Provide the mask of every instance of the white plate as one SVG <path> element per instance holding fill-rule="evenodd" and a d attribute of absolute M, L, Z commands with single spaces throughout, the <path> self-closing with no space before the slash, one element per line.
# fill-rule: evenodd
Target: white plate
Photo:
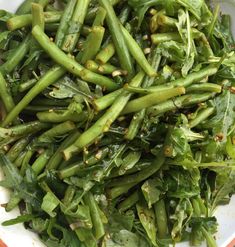
<path fill-rule="evenodd" d="M 217 208 L 216 215 L 219 225 L 219 230 L 217 236 L 216 235 L 218 246 L 221 247 L 226 247 L 235 237 L 235 195 L 231 201 L 229 205 Z M 0 240 L 2 239 L 8 247 L 14 247 L 22 245 L 25 247 L 45 247 L 40 241 L 37 235 L 25 229 L 22 225 L 19 224 L 14 226 L 4 227 L 0 225 Z M 235 0 L 216 0 L 213 2 L 220 2 L 222 11 L 231 15 L 233 19 L 233 23 L 235 24 L 235 19 L 234 15 L 235 11 Z M 14 12 L 23 0 L 0 0 L 0 9 L 5 9 L 9 11 Z M 0 207 L 0 223 L 4 221 L 9 219 L 14 218 L 19 214 L 19 210 L 16 209 L 9 213 L 5 212 L 4 208 Z M 9 193 L 5 188 L 0 187 L 0 204 L 3 204 L 7 202 L 9 197 Z M 187 247 L 189 243 L 182 243 L 176 246 L 180 247 Z M 235 25 L 233 25 L 233 32 L 235 35 Z M 0 172 L 0 180 L 2 179 L 2 175 Z M 0 247 L 1 247 L 1 240 L 0 242 Z"/>

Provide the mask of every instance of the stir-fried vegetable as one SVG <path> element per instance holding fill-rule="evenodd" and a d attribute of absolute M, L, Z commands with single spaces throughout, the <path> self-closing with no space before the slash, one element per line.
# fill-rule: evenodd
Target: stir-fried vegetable
<path fill-rule="evenodd" d="M 56 3 L 46 0 L 26 0 L 14 15 L 0 9 L 0 97 L 1 101 L 0 156 L 0 166 L 6 176 L 0 185 L 12 189 L 11 197 L 6 206 L 6 211 L 10 211 L 19 205 L 22 215 L 1 224 L 6 225 L 21 223 L 38 234 L 47 247 L 139 247 L 166 246 L 187 240 L 192 245 L 199 245 L 205 240 L 210 247 L 216 247 L 214 235 L 217 231 L 217 222 L 213 214 L 218 205 L 229 203 L 230 198 L 235 191 L 235 66 L 234 44 L 229 16 L 220 14 L 218 5 L 213 10 L 205 0 L 62 0 Z"/>

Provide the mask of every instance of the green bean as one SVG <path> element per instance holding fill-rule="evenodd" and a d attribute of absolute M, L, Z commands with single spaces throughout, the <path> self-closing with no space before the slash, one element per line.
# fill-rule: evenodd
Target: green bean
<path fill-rule="evenodd" d="M 222 89 L 222 86 L 221 86 L 217 84 L 209 83 L 202 83 L 198 84 L 194 84 L 186 88 L 186 92 L 188 93 L 204 91 L 205 92 L 210 92 L 221 93 Z"/>
<path fill-rule="evenodd" d="M 97 111 L 101 111 L 107 108 L 111 105 L 112 105 L 115 100 L 123 91 L 123 89 L 119 89 L 115 91 L 113 91 L 113 92 L 106 95 L 100 98 L 96 99 L 95 99 L 93 103 L 95 108 Z"/>
<path fill-rule="evenodd" d="M 152 208 L 148 208 L 147 204 L 143 199 L 143 201 L 136 204 L 136 206 L 137 214 L 142 225 L 145 230 L 147 235 L 151 241 L 153 247 L 154 246 L 158 246 L 157 241 L 157 236 L 156 234 L 157 230 L 156 225 L 156 221 L 154 211 Z"/>
<path fill-rule="evenodd" d="M 201 217 L 201 212 L 198 200 L 194 198 L 190 201 L 192 201 L 192 204 L 195 216 L 197 217 Z"/>
<path fill-rule="evenodd" d="M 209 99 L 214 97 L 214 93 L 205 93 L 203 94 L 190 94 L 179 97 L 178 97 L 173 101 L 174 100 L 169 100 L 160 104 L 157 105 L 149 108 L 148 111 L 148 113 L 152 116 L 156 116 L 162 114 L 166 112 L 175 110 L 188 106 L 200 103 L 205 101 Z"/>
<path fill-rule="evenodd" d="M 27 151 L 25 151 L 21 152 L 21 153 L 18 158 L 19 159 L 16 159 L 14 163 L 16 167 L 20 168 L 21 167 L 26 154 L 27 154 Z"/>
<path fill-rule="evenodd" d="M 156 221 L 158 233 L 159 238 L 161 239 L 165 239 L 167 236 L 169 232 L 168 229 L 167 215 L 165 205 L 165 203 L 163 199 L 160 200 L 154 204 L 154 208 Z"/>
<path fill-rule="evenodd" d="M 201 215 L 207 215 L 207 207 L 206 209 L 205 203 L 202 199 L 202 198 L 199 197 L 197 200 L 200 208 Z"/>
<path fill-rule="evenodd" d="M 190 234 L 190 245 L 193 246 L 197 246 L 201 244 L 201 241 L 199 240 L 200 238 L 198 237 L 200 233 L 201 236 L 201 232 L 198 230 L 193 228 Z"/>
<path fill-rule="evenodd" d="M 162 85 L 156 86 L 152 86 L 147 88 L 137 87 L 131 87 L 130 85 L 126 84 L 124 85 L 124 89 L 132 93 L 145 94 L 149 94 L 159 92 L 159 93 L 165 91 L 169 89 L 175 88 L 175 85 L 171 83 L 167 83 Z M 212 83 L 208 83 L 204 82 L 206 83 L 202 83 L 190 85 L 191 86 L 184 88 L 186 89 L 186 93 L 205 92 L 208 92 L 221 93 L 222 89 L 222 86 Z"/>
<path fill-rule="evenodd" d="M 99 0 L 99 2 L 105 9 L 107 13 L 106 18 L 107 24 L 113 40 L 115 47 L 122 69 L 127 71 L 128 73 L 128 77 L 130 78 L 133 76 L 134 72 L 133 63 L 132 65 L 131 57 L 122 32 L 118 19 L 112 6 L 109 0 Z"/>
<path fill-rule="evenodd" d="M 132 151 L 127 154 L 127 155 L 123 160 L 123 165 L 122 163 L 119 169 L 119 174 L 121 175 L 125 174 L 128 170 L 132 169 L 138 162 L 139 161 L 141 156 L 141 152 L 138 152 Z"/>
<path fill-rule="evenodd" d="M 126 186 L 139 183 L 143 181 L 154 174 L 160 169 L 163 164 L 165 160 L 165 156 L 164 158 L 163 154 L 159 154 L 159 155 L 152 163 L 151 167 L 149 167 L 138 172 L 132 175 L 123 176 L 123 177 L 117 179 L 110 182 L 108 186 L 110 187 L 125 186 Z"/>
<path fill-rule="evenodd" d="M 175 86 L 181 86 L 186 87 L 190 85 L 195 82 L 199 82 L 203 79 L 210 76 L 216 74 L 218 70 L 218 68 L 214 66 L 210 66 L 210 65 L 206 67 L 199 71 L 188 74 L 186 78 L 181 78 L 171 82 L 170 84 L 174 85 Z"/>
<path fill-rule="evenodd" d="M 210 233 L 203 227 L 202 228 L 202 232 L 204 237 L 205 237 L 207 244 L 208 247 L 217 247 L 217 245 L 216 241 Z"/>
<path fill-rule="evenodd" d="M 205 120 L 214 113 L 215 109 L 214 107 L 210 107 L 205 109 L 204 109 L 199 112 L 196 117 L 189 122 L 189 127 L 192 128 L 196 127 L 199 124 Z"/>
<path fill-rule="evenodd" d="M 182 40 L 181 36 L 177 33 L 160 33 L 156 34 L 152 34 L 151 37 L 152 43 L 156 45 L 160 43 L 173 40 L 176 41 L 180 41 L 178 42 L 182 41 Z"/>
<path fill-rule="evenodd" d="M 20 173 L 22 176 L 25 175 L 26 170 L 29 165 L 29 163 L 31 159 L 34 154 L 34 150 L 30 147 L 30 144 L 27 148 L 27 150 L 25 154 L 21 164 Z"/>
<path fill-rule="evenodd" d="M 95 154 L 93 154 L 85 160 L 86 167 L 87 166 L 91 166 L 96 164 L 101 160 L 102 160 L 108 155 L 110 150 L 109 149 L 109 148 L 104 147 L 103 149 L 99 149 Z"/>
<path fill-rule="evenodd" d="M 7 20 L 7 26 L 10 31 L 15 31 L 13 30 L 19 29 L 23 27 L 29 26 L 32 22 L 32 14 L 27 14 L 25 15 L 15 16 Z"/>
<path fill-rule="evenodd" d="M 4 127 L 5 126 L 12 122 L 25 107 L 40 93 L 46 88 L 57 80 L 65 74 L 65 70 L 58 66 L 51 69 L 46 73 L 42 76 L 42 77 L 33 88 L 30 89 L 27 93 L 21 100 L 9 113 L 3 121 L 1 125 Z"/>
<path fill-rule="evenodd" d="M 99 63 L 98 65 L 95 61 L 91 60 L 88 60 L 85 65 L 86 68 L 91 71 L 97 73 L 99 73 L 98 69 L 99 67 Z"/>
<path fill-rule="evenodd" d="M 100 212 L 99 212 L 100 210 L 98 205 L 92 193 L 91 192 L 87 192 L 84 196 L 84 200 L 85 204 L 89 207 L 92 221 L 93 227 L 94 232 L 96 239 L 100 239 L 101 237 L 105 235 L 105 231 L 103 223 L 101 219 Z"/>
<path fill-rule="evenodd" d="M 158 25 L 163 26 L 176 27 L 177 21 L 178 23 L 177 19 L 167 16 L 162 13 L 161 12 L 158 16 Z"/>
<path fill-rule="evenodd" d="M 47 164 L 47 165 L 46 169 L 50 170 L 53 169 L 57 169 L 59 165 L 63 159 L 63 155 L 61 151 L 71 145 L 80 135 L 80 134 L 77 130 L 73 132 L 61 143 L 61 144 L 56 151 L 51 157 Z"/>
<path fill-rule="evenodd" d="M 85 64 L 88 60 L 92 60 L 100 49 L 104 34 L 105 30 L 102 26 L 94 26 L 91 30 L 91 31 L 86 40 L 82 51 L 79 53 L 79 57 L 81 57 L 82 58 L 78 60 L 83 64 Z"/>
<path fill-rule="evenodd" d="M 104 25 L 104 21 L 106 16 L 106 11 L 103 7 L 99 7 L 97 11 L 95 19 L 93 23 L 93 27 L 96 26 L 102 26 Z"/>
<path fill-rule="evenodd" d="M 6 212 L 10 212 L 11 211 L 17 207 L 21 200 L 21 199 L 18 194 L 17 192 L 13 192 L 11 195 L 9 200 L 5 208 Z"/>
<path fill-rule="evenodd" d="M 149 162 L 144 162 L 140 161 L 142 162 L 137 163 L 134 167 L 129 170 L 126 171 L 125 175 L 127 175 L 135 173 L 138 171 L 140 171 L 140 170 L 145 168 L 151 166 L 151 163 Z M 119 177 L 120 176 L 119 171 L 118 169 L 114 169 L 110 175 L 110 179 L 111 178 Z"/>
<path fill-rule="evenodd" d="M 65 121 L 67 122 L 61 123 L 48 130 L 41 135 L 38 139 L 39 142 L 51 142 L 55 139 L 54 138 L 58 136 L 62 136 L 70 131 L 75 129 L 76 127 L 74 123 L 70 121 Z"/>
<path fill-rule="evenodd" d="M 31 35 L 27 35 L 26 37 L 21 43 L 18 48 L 15 49 L 14 53 L 11 54 L 6 62 L 0 66 L 0 71 L 3 75 L 8 74 L 14 70 L 15 68 L 21 61 L 25 56 L 27 53 L 29 49 L 31 40 Z"/>
<path fill-rule="evenodd" d="M 90 26 L 83 25 L 81 32 L 82 35 L 87 36 L 90 34 L 91 30 L 92 30 Z"/>
<path fill-rule="evenodd" d="M 176 96 L 178 96 L 184 94 L 185 94 L 185 88 L 183 87 L 179 87 L 171 89 L 170 89 L 163 91 L 160 93 L 155 93 L 144 96 L 133 100 L 128 103 L 122 112 L 122 114 L 126 114 L 134 112 L 137 112 L 141 110 L 152 106 L 160 103 Z"/>
<path fill-rule="evenodd" d="M 98 74 L 90 71 L 86 69 L 83 69 L 80 74 L 81 78 L 85 81 L 89 82 L 102 86 L 104 90 L 113 91 L 115 90 L 120 86 L 117 84 L 112 80 L 107 77 Z"/>
<path fill-rule="evenodd" d="M 90 0 L 78 0 L 73 14 L 70 23 L 71 21 L 70 27 L 67 34 L 66 35 L 63 42 L 62 49 L 67 52 L 72 52 L 74 49 L 78 41 L 80 34 L 81 29 L 85 19 L 85 17 L 87 13 L 88 7 Z M 76 25 L 76 29 L 75 27 Z"/>
<path fill-rule="evenodd" d="M 136 136 L 141 126 L 141 124 L 146 114 L 146 109 L 144 109 L 140 111 L 135 113 L 132 119 L 128 129 L 125 135 L 125 139 L 129 140 L 133 140 Z"/>
<path fill-rule="evenodd" d="M 9 150 L 10 144 L 15 142 L 21 138 L 21 136 L 14 136 L 16 137 L 6 138 L 0 141 L 0 148 L 1 148 L 3 153 L 5 153 Z"/>
<path fill-rule="evenodd" d="M 52 108 L 47 111 L 43 112 L 38 112 L 37 115 L 38 119 L 43 122 L 55 122 L 53 123 L 61 122 L 65 121 L 71 118 L 74 118 L 76 122 L 76 118 L 79 118 L 79 115 L 82 111 L 82 105 L 79 103 L 72 103 L 64 110 L 55 110 L 51 107 L 49 108 Z M 82 119 L 77 119 L 80 120 Z"/>
<path fill-rule="evenodd" d="M 92 72 L 86 69 L 74 60 L 73 58 L 69 57 L 56 46 L 38 26 L 35 26 L 32 31 L 33 35 L 45 51 L 59 64 L 64 67 L 70 72 L 76 75 L 76 76 L 80 76 L 83 80 L 97 84 L 104 87 L 108 90 L 113 90 L 117 88 L 117 85 L 110 79 L 101 75 Z"/>
<path fill-rule="evenodd" d="M 210 39 L 212 34 L 213 34 L 213 33 L 216 23 L 217 22 L 220 11 L 220 6 L 218 3 L 215 8 L 212 20 L 210 23 L 208 30 L 208 39 Z"/>
<path fill-rule="evenodd" d="M 200 82 L 202 80 L 210 76 L 215 74 L 218 70 L 219 69 L 213 66 L 209 66 L 199 71 L 190 74 L 185 78 L 183 77 L 170 82 L 164 85 L 160 85 L 151 87 L 147 89 L 146 88 L 146 92 L 152 92 L 160 90 L 160 91 L 176 87 L 177 86 L 181 86 L 189 88 L 188 90 L 197 91 L 202 91 L 217 92 L 221 92 L 221 86 L 215 84 L 209 83 L 207 83 L 195 84 L 191 86 L 191 84 Z M 128 88 L 128 84 L 126 87 Z M 131 88 L 132 90 L 135 88 Z"/>
<path fill-rule="evenodd" d="M 23 123 L 25 124 L 16 125 L 7 129 L 5 128 L 0 128 L 0 138 L 9 138 L 19 136 L 28 135 L 28 134 L 36 132 L 41 130 L 44 129 L 48 128 L 51 125 L 47 123 L 42 123 L 38 121 L 32 121 L 34 122 Z"/>
<path fill-rule="evenodd" d="M 75 164 L 63 169 L 58 172 L 58 175 L 60 179 L 64 179 L 75 175 L 79 172 L 81 171 L 81 170 L 84 166 L 84 162 L 79 162 Z"/>
<path fill-rule="evenodd" d="M 97 247 L 97 241 L 94 236 L 91 230 L 89 229 L 83 228 L 81 227 L 74 230 L 74 231 L 78 238 L 80 240 L 85 243 L 85 246 L 88 247 L 92 246 L 93 247 Z M 73 221 L 71 221 L 68 223 L 73 223 Z"/>
<path fill-rule="evenodd" d="M 15 16 L 7 20 L 7 26 L 10 31 L 12 31 L 25 27 L 30 26 L 32 23 L 32 14 L 27 14 L 25 15 Z M 45 12 L 43 13 L 44 17 L 45 23 L 52 23 L 59 22 L 61 18 L 61 12 Z"/>
<path fill-rule="evenodd" d="M 153 15 L 150 20 L 150 29 L 151 33 L 156 33 L 156 31 L 157 31 L 159 27 L 158 18 L 160 14 L 165 14 L 166 12 L 164 9 L 163 10 L 157 11 L 156 12 L 151 15 Z"/>
<path fill-rule="evenodd" d="M 118 210 L 121 212 L 127 211 L 129 209 L 133 206 L 136 205 L 136 204 L 139 200 L 139 191 L 137 190 L 133 193 L 119 204 L 118 206 Z"/>
<path fill-rule="evenodd" d="M 114 102 L 113 104 L 99 120 L 97 120 L 95 124 L 87 130 L 79 137 L 75 143 L 63 151 L 65 158 L 65 159 L 69 159 L 71 157 L 72 153 L 81 151 L 83 148 L 93 143 L 103 132 L 107 132 L 109 129 L 111 125 L 116 119 L 119 115 L 127 103 L 131 96 L 131 94 L 127 92 L 122 92 L 117 98 Z M 130 84 L 136 86 L 140 85 L 145 74 L 141 71 L 133 78 Z"/>
<path fill-rule="evenodd" d="M 70 0 L 67 4 L 62 15 L 59 27 L 58 28 L 55 39 L 55 43 L 58 47 L 62 48 L 62 46 L 66 33 L 67 29 L 69 28 L 69 24 L 71 20 L 75 6 L 77 2 L 77 0 Z"/>
<path fill-rule="evenodd" d="M 160 10 L 162 11 L 158 11 L 151 19 L 150 25 L 150 29 L 152 33 L 156 33 L 157 29 L 158 31 L 159 26 L 163 28 L 169 29 L 170 28 L 176 28 L 177 26 L 178 20 L 174 18 L 167 16 L 166 15 L 166 11 L 164 10 Z"/>
<path fill-rule="evenodd" d="M 45 30 L 48 32 L 49 31 L 54 33 L 58 30 L 59 24 L 60 23 L 46 23 L 45 26 Z"/>
<path fill-rule="evenodd" d="M 45 7 L 50 3 L 50 0 L 39 0 L 38 3 L 39 4 L 44 8 Z"/>
<path fill-rule="evenodd" d="M 152 77 L 156 76 L 156 72 L 149 63 L 146 58 L 144 54 L 138 44 L 127 30 L 122 26 L 121 25 L 121 29 L 123 34 L 129 50 L 131 54 L 135 59 L 141 68 L 145 71 L 148 76 Z"/>
<path fill-rule="evenodd" d="M 108 63 L 105 64 L 103 64 L 98 67 L 98 72 L 102 74 L 112 74 L 112 76 L 114 72 L 119 70 L 114 66 Z M 124 74 L 126 73 L 124 71 L 120 71 Z"/>
<path fill-rule="evenodd" d="M 36 175 L 39 175 L 44 169 L 49 159 L 51 154 L 51 150 L 47 150 L 45 151 L 41 154 L 39 156 L 34 162 L 32 166 L 32 170 L 34 171 Z"/>
<path fill-rule="evenodd" d="M 3 76 L 1 72 L 0 73 L 0 97 L 5 107 L 5 109 L 7 113 L 11 111 L 14 108 L 15 104 L 10 92 L 9 91 L 8 85 Z"/>
<path fill-rule="evenodd" d="M 123 88 L 128 91 L 132 93 L 143 94 L 147 94 L 158 93 L 156 92 L 160 93 L 166 90 L 173 89 L 174 87 L 173 85 L 165 84 L 167 85 L 152 86 L 147 88 L 137 87 L 133 87 L 127 84 L 125 84 Z"/>
<path fill-rule="evenodd" d="M 51 99 L 43 97 L 41 98 L 37 98 L 32 101 L 32 106 L 38 105 L 45 106 L 49 106 L 56 107 L 54 106 L 61 107 L 67 107 L 71 102 L 71 100 L 69 99 L 63 99 L 63 101 L 62 101 L 59 99 Z"/>
<path fill-rule="evenodd" d="M 47 106 L 41 105 L 43 106 L 37 106 L 31 105 L 26 107 L 25 107 L 23 111 L 25 113 L 31 114 L 35 115 L 35 113 L 43 111 L 58 111 L 67 109 L 65 107 Z"/>
<path fill-rule="evenodd" d="M 111 58 L 115 53 L 115 48 L 113 43 L 110 43 L 102 49 L 96 56 L 96 61 L 102 64 L 106 64 Z"/>
<path fill-rule="evenodd" d="M 34 27 L 36 25 L 40 26 L 41 29 L 44 30 L 45 24 L 43 11 L 43 7 L 40 4 L 32 3 L 32 26 Z"/>
<path fill-rule="evenodd" d="M 69 185 L 66 190 L 64 197 L 62 200 L 62 201 L 65 206 L 69 206 L 69 205 L 74 197 L 74 196 L 76 192 L 76 188 L 73 186 Z"/>
<path fill-rule="evenodd" d="M 36 114 L 38 119 L 42 122 L 58 123 L 66 121 L 79 122 L 81 122 L 87 119 L 88 117 L 86 112 L 82 112 L 78 113 L 79 112 L 73 112 L 70 110 L 48 110 L 50 111 L 43 112 L 39 112 Z"/>
<path fill-rule="evenodd" d="M 36 84 L 38 80 L 36 79 L 33 79 L 29 80 L 20 84 L 19 87 L 19 92 L 23 92 L 31 88 Z"/>
<path fill-rule="evenodd" d="M 55 23 L 60 21 L 62 16 L 62 12 L 60 11 L 54 11 L 52 12 L 44 12 L 44 18 L 46 23 Z"/>
<path fill-rule="evenodd" d="M 128 192 L 129 190 L 130 189 L 138 184 L 136 183 L 132 183 L 130 184 L 121 186 L 123 185 L 121 185 L 117 187 L 114 187 L 110 189 L 107 190 L 107 195 L 108 199 L 112 200 Z"/>
<path fill-rule="evenodd" d="M 25 0 L 19 7 L 16 12 L 17 15 L 20 15 L 28 13 L 31 11 L 31 3 L 35 2 L 35 0 Z"/>
<path fill-rule="evenodd" d="M 107 63 L 105 64 L 100 65 L 96 63 L 96 62 L 92 60 L 88 60 L 85 65 L 85 66 L 87 69 L 92 71 L 96 73 L 105 74 L 111 74 L 115 71 L 117 71 L 117 68 L 116 67 L 112 65 Z"/>
<path fill-rule="evenodd" d="M 128 140 L 133 140 L 136 136 L 146 113 L 146 109 L 144 109 L 134 114 L 128 129 L 125 135 L 125 138 Z M 157 48 L 153 50 L 152 51 L 148 59 L 152 67 L 153 67 L 157 72 L 160 64 L 161 58 L 161 57 L 157 52 Z M 155 79 L 152 77 L 150 77 L 146 76 L 142 84 L 142 87 L 147 88 L 148 88 L 153 84 Z M 125 84 L 129 87 L 130 87 L 128 84 Z M 132 88 L 137 88 L 135 87 L 131 87 Z M 125 85 L 124 88 L 125 90 Z"/>
<path fill-rule="evenodd" d="M 12 162 L 14 162 L 22 151 L 25 149 L 29 142 L 29 136 L 22 138 L 17 141 L 10 149 L 7 153 L 6 156 L 7 154 L 8 159 Z"/>

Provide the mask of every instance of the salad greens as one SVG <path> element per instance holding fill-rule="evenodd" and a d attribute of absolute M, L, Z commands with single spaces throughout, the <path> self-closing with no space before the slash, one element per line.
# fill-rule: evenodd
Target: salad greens
<path fill-rule="evenodd" d="M 25 0 L 14 15 L 0 9 L 0 92 L 1 106 L 0 141 L 0 166 L 6 176 L 0 185 L 12 190 L 9 202 L 4 206 L 7 212 L 18 206 L 22 215 L 1 223 L 5 226 L 23 223 L 26 228 L 37 233 L 44 244 L 49 247 L 138 247 L 169 246 L 187 240 L 191 246 L 199 246 L 204 240 L 209 247 L 217 247 L 215 236 L 219 224 L 213 215 L 218 205 L 228 204 L 235 191 L 235 57 L 230 17 L 219 12 L 219 6 L 211 7 L 208 1 L 201 0 L 62 0 L 57 2 L 46 0 Z"/>

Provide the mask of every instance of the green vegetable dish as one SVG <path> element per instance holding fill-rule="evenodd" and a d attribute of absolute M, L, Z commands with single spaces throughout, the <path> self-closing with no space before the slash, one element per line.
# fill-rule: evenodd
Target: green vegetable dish
<path fill-rule="evenodd" d="M 217 220 L 213 215 L 217 206 L 228 203 L 235 190 L 235 64 L 234 44 L 229 16 L 221 14 L 218 6 L 211 7 L 209 1 L 199 0 L 62 0 L 56 3 L 48 0 L 26 0 L 14 14 L 0 10 L 0 96 L 1 100 L 0 165 L 6 177 L 0 185 L 12 190 L 9 202 L 4 206 L 7 212 L 18 206 L 22 216 L 1 223 L 6 226 L 23 222 L 25 227 L 39 235 L 42 242 L 49 247 L 138 247 L 166 246 L 187 240 L 190 246 L 198 246 L 205 240 L 209 247 L 216 247 Z"/>

